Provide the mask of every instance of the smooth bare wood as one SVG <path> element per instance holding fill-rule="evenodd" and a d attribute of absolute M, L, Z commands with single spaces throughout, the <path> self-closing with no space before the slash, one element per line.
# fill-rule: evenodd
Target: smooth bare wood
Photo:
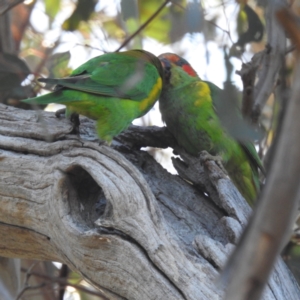
<path fill-rule="evenodd" d="M 107 299 L 221 299 L 225 289 L 216 285 L 216 277 L 246 224 L 251 210 L 229 179 L 214 161 L 189 157 L 178 149 L 184 161 L 174 161 L 180 176 L 168 174 L 147 152 L 139 150 L 135 145 L 132 129 L 118 137 L 111 147 L 100 145 L 96 138 L 92 121 L 82 117 L 80 128 L 80 136 L 73 134 L 73 126 L 65 118 L 57 119 L 53 113 L 26 111 L 0 105 L 0 256 L 60 261 L 77 271 L 104 293 Z M 265 293 L 265 299 L 297 299 L 299 290 L 284 264 L 280 262 L 276 268 L 276 278 L 271 281 Z M 149 135 L 154 144 L 153 132 L 159 136 L 166 136 L 166 132 L 154 128 Z M 147 129 L 139 135 L 144 135 L 143 144 L 147 141 Z"/>
<path fill-rule="evenodd" d="M 299 136 L 300 124 L 299 114 L 300 110 L 300 85 L 298 79 L 300 75 L 300 62 L 298 58 L 295 66 L 295 70 L 292 96 L 289 100 L 278 139 L 277 146 L 274 152 L 274 156 L 267 181 L 254 215 L 240 244 L 231 260 L 232 264 L 229 267 L 231 275 L 228 291 L 225 299 L 230 300 L 249 299 L 253 300 L 260 299 L 263 289 L 273 268 L 274 262 L 289 239 L 291 234 L 294 221 L 298 211 L 300 195 L 299 185 L 300 169 L 300 138 Z"/>
<path fill-rule="evenodd" d="M 262 111 L 262 110 L 271 94 L 274 90 L 274 84 L 276 84 L 279 70 L 282 65 L 286 50 L 286 33 L 276 18 L 276 13 L 279 8 L 286 7 L 288 6 L 288 1 L 283 0 L 266 2 L 265 13 L 265 19 L 269 21 L 266 23 L 267 39 L 267 44 L 266 51 L 264 51 L 259 59 L 261 60 L 257 73 L 258 81 L 255 85 L 254 90 L 254 103 L 252 109 L 251 117 L 253 122 L 257 123 Z"/>

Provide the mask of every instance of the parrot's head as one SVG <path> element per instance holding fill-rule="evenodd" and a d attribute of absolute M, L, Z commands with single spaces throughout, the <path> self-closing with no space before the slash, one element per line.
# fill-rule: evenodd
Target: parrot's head
<path fill-rule="evenodd" d="M 168 85 L 177 85 L 181 82 L 185 82 L 189 78 L 193 80 L 197 79 L 199 81 L 199 77 L 196 72 L 187 61 L 183 58 L 175 54 L 171 53 L 165 53 L 158 56 L 160 60 L 163 67 L 165 84 Z"/>
<path fill-rule="evenodd" d="M 118 54 L 129 56 L 131 56 L 137 59 L 139 61 L 137 62 L 145 63 L 149 63 L 155 66 L 158 72 L 158 73 L 162 80 L 164 79 L 164 72 L 163 67 L 158 58 L 158 57 L 147 51 L 145 50 L 136 49 L 132 50 L 121 52 Z"/>

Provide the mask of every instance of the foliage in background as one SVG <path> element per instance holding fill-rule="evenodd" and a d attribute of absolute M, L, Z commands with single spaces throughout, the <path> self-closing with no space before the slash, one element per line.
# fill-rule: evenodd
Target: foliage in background
<path fill-rule="evenodd" d="M 219 68 L 212 71 L 213 77 L 219 78 L 222 69 L 224 74 L 223 81 L 239 83 L 240 79 L 234 72 L 251 59 L 252 55 L 265 48 L 263 9 L 256 1 L 227 1 L 171 0 L 167 1 L 157 0 L 76 0 L 38 0 L 25 2 L 11 8 L 7 7 L 0 7 L 0 77 L 0 102 L 26 108 L 19 100 L 46 92 L 51 86 L 43 87 L 35 81 L 39 77 L 66 77 L 77 66 L 92 57 L 107 52 L 136 48 L 144 48 L 156 54 L 164 52 L 174 52 L 196 62 L 202 60 L 206 65 L 201 67 L 202 76 L 206 76 L 206 72 L 215 61 L 225 58 Z M 261 125 L 265 133 L 260 145 L 260 155 L 264 156 L 272 142 L 277 124 L 276 120 L 280 109 L 280 102 L 272 94 L 263 112 L 261 119 Z M 159 118 L 155 110 L 151 117 L 147 116 L 140 122 L 144 125 L 155 124 Z M 165 160 L 165 155 L 151 149 L 151 153 L 159 160 Z M 293 259 L 299 257 L 299 249 L 291 247 Z M 234 98 L 241 99 L 241 94 L 237 88 L 233 88 Z M 79 291 L 81 299 L 91 299 L 83 290 Z M 293 58 L 290 54 L 287 59 L 287 68 L 293 65 Z M 72 283 L 74 274 L 69 271 L 68 280 Z M 57 291 L 59 286 L 57 282 L 52 288 Z M 225 116 L 230 119 L 230 110 Z M 207 78 L 214 83 L 214 78 Z M 296 260 L 295 265 L 300 263 Z"/>

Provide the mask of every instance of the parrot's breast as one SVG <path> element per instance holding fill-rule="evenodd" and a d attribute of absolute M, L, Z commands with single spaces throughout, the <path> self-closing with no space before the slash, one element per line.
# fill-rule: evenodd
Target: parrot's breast
<path fill-rule="evenodd" d="M 162 87 L 162 81 L 161 77 L 158 77 L 156 82 L 153 86 L 152 90 L 150 91 L 149 96 L 142 100 L 139 105 L 141 112 L 148 110 L 148 108 L 153 106 L 159 95 L 161 91 Z"/>

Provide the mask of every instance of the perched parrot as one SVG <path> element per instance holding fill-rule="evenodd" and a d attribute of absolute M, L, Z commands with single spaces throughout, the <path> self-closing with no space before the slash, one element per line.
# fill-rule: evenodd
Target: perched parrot
<path fill-rule="evenodd" d="M 39 81 L 52 84 L 56 84 L 54 92 L 34 98 L 27 99 L 22 101 L 32 104 L 42 104 L 57 103 L 66 105 L 66 114 L 76 113 L 81 114 L 93 119 L 97 120 L 97 132 L 100 138 L 110 143 L 114 137 L 127 128 L 133 120 L 144 115 L 151 109 L 158 98 L 162 89 L 163 77 L 163 69 L 160 60 L 155 56 L 147 51 L 139 50 L 131 50 L 123 52 L 105 54 L 91 59 L 73 71 L 69 77 L 60 79 L 39 79 Z"/>
<path fill-rule="evenodd" d="M 192 155 L 198 155 L 201 151 L 205 150 L 212 155 L 217 155 L 221 156 L 224 166 L 232 180 L 241 193 L 251 206 L 253 205 L 259 188 L 259 179 L 258 168 L 264 169 L 253 144 L 249 142 L 245 143 L 241 143 L 232 138 L 222 126 L 215 108 L 214 103 L 222 90 L 212 83 L 206 81 L 202 81 L 188 62 L 179 56 L 171 53 L 166 53 L 159 56 L 164 69 L 164 85 L 159 100 L 159 105 L 163 120 L 172 134 L 174 135 L 179 145 Z"/>

